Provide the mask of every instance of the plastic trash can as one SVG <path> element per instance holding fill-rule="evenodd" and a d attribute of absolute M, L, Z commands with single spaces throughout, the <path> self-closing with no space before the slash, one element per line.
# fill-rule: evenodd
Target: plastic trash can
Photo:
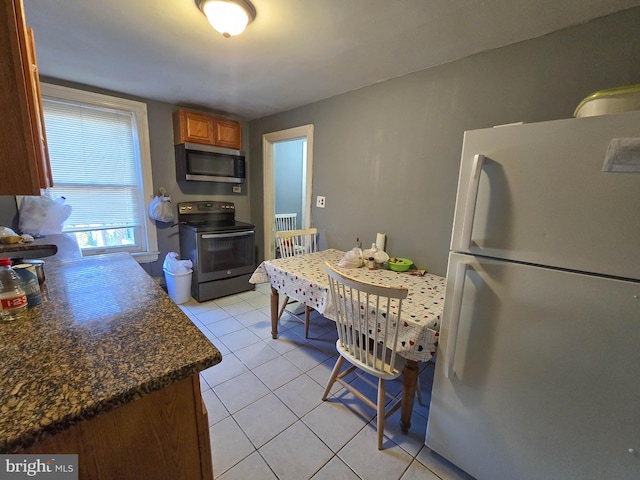
<path fill-rule="evenodd" d="M 165 269 L 163 269 L 165 276 L 168 293 L 171 299 L 177 304 L 182 304 L 187 302 L 191 297 L 191 288 L 192 270 L 182 273 L 172 273 Z"/>

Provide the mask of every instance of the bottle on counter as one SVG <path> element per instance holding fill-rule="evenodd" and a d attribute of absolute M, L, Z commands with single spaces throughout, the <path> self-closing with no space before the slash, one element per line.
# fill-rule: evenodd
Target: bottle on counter
<path fill-rule="evenodd" d="M 9 258 L 0 258 L 0 321 L 6 322 L 18 319 L 25 315 L 28 303 L 26 294 L 22 286 L 22 281 L 11 267 L 11 262 Z"/>
<path fill-rule="evenodd" d="M 42 300 L 40 286 L 34 265 L 23 263 L 12 266 L 13 269 L 22 282 L 22 288 L 27 296 L 28 308 L 32 308 L 41 304 Z"/>
<path fill-rule="evenodd" d="M 362 249 L 362 242 L 361 242 L 359 237 L 357 237 L 356 240 L 355 249 L 354 249 L 356 253 L 359 258 L 359 265 L 357 266 L 362 266 L 364 263 L 364 261 Z"/>

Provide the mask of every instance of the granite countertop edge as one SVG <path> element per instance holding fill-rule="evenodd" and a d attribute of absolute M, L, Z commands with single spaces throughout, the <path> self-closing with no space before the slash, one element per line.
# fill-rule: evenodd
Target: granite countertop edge
<path fill-rule="evenodd" d="M 77 415 L 70 415 L 43 427 L 24 431 L 21 435 L 9 442 L 3 442 L 4 439 L 0 439 L 0 453 L 17 453 L 32 446 L 41 440 L 64 431 L 73 426 L 124 405 L 141 397 L 159 390 L 172 384 L 196 374 L 205 369 L 218 364 L 222 361 L 222 356 L 218 351 L 218 354 L 163 376 L 142 384 L 137 388 L 128 390 L 96 404 L 90 407 L 86 407 Z"/>
<path fill-rule="evenodd" d="M 34 308 L 25 320 L 0 325 L 0 426 L 0 453 L 15 453 L 28 448 L 41 440 L 198 373 L 222 361 L 222 354 L 130 255 L 122 253 L 83 258 L 74 242 L 64 235 L 47 237 L 46 243 L 58 244 L 58 254 L 45 258 L 46 281 L 44 285 L 42 305 Z M 91 282 L 99 286 L 91 290 Z M 128 283 L 122 282 L 121 277 L 127 278 Z"/>

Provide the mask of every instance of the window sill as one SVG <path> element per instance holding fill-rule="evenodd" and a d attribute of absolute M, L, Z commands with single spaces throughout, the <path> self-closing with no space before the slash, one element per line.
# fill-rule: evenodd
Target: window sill
<path fill-rule="evenodd" d="M 137 253 L 131 254 L 134 259 L 139 263 L 149 263 L 157 261 L 159 257 L 159 252 L 140 252 L 142 253 Z"/>

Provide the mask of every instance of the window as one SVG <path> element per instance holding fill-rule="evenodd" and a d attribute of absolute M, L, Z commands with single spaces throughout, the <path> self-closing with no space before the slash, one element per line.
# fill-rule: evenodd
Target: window
<path fill-rule="evenodd" d="M 141 263 L 158 259 L 156 228 L 146 215 L 146 199 L 153 198 L 146 105 L 142 103 L 64 87 L 42 84 L 42 101 L 54 187 L 48 191 L 54 198 L 65 197 L 67 204 L 72 206 L 72 212 L 62 231 L 74 234 L 85 256 L 122 251 L 130 252 Z"/>

